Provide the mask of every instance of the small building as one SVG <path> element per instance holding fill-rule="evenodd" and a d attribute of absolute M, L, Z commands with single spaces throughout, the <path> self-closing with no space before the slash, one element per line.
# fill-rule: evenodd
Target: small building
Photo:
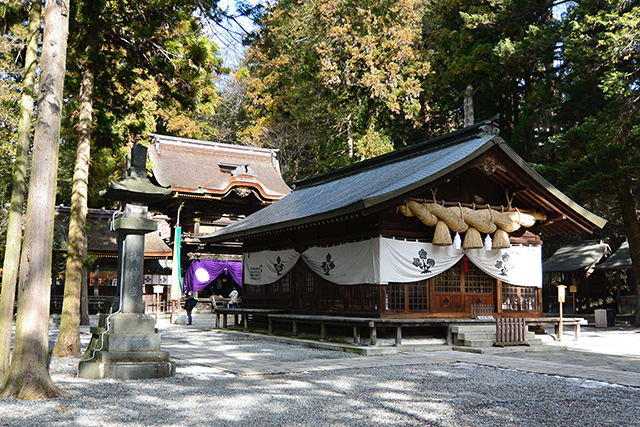
<path fill-rule="evenodd" d="M 628 240 L 625 240 L 614 254 L 605 261 L 596 265 L 595 270 L 600 271 L 614 273 L 615 277 L 615 294 L 617 305 L 617 310 L 618 314 L 635 314 L 636 306 L 636 297 L 632 277 L 633 273 L 633 269 Z"/>
<path fill-rule="evenodd" d="M 197 260 L 217 262 L 240 262 L 242 258 L 242 246 L 237 242 L 220 241 L 210 244 L 201 240 L 200 236 L 219 230 L 275 202 L 291 192 L 281 176 L 277 154 L 278 150 L 220 143 L 154 134 L 148 149 L 148 156 L 153 181 L 159 185 L 172 190 L 172 198 L 149 206 L 167 216 L 171 229 L 175 230 L 179 207 L 183 206 L 180 211 L 182 267 L 188 271 L 189 263 Z M 200 297 L 207 297 L 213 293 L 227 295 L 235 283 L 225 268 L 223 277 L 212 277 L 210 286 L 206 283 L 199 283 Z M 174 235 L 168 243 L 173 245 Z"/>
<path fill-rule="evenodd" d="M 111 229 L 111 221 L 116 210 L 101 209 L 89 209 L 87 220 L 87 276 L 89 305 L 92 312 L 103 308 L 105 301 L 118 295 L 118 252 L 117 233 Z M 157 218 L 160 232 L 153 232 L 145 235 L 144 265 L 145 279 L 143 294 L 144 300 L 149 304 L 155 301 L 154 286 L 161 285 L 163 290 L 160 294 L 161 301 L 167 301 L 169 293 L 169 285 L 171 274 L 171 264 L 172 250 L 163 240 L 161 234 L 162 230 L 168 231 L 166 221 L 162 218 Z M 66 260 L 65 256 L 67 250 L 70 208 L 63 206 L 55 206 L 54 237 L 54 272 L 52 292 L 52 307 L 54 311 L 61 309 L 64 292 L 64 274 L 66 266 Z"/>
<path fill-rule="evenodd" d="M 204 242 L 234 241 L 243 244 L 243 307 L 286 308 L 295 313 L 332 314 L 373 317 L 466 318 L 479 309 L 498 317 L 534 317 L 543 315 L 541 244 L 544 236 L 592 231 L 606 222 L 572 201 L 535 172 L 499 137 L 497 128 L 492 122 L 482 122 L 453 133 L 295 183 L 291 194 L 240 221 L 199 239 Z"/>
<path fill-rule="evenodd" d="M 548 312 L 559 313 L 557 290 L 557 285 L 566 285 L 566 304 L 562 307 L 566 312 L 574 314 L 583 304 L 588 306 L 591 300 L 606 297 L 606 279 L 602 271 L 597 271 L 596 267 L 598 263 L 604 260 L 612 253 L 608 244 L 599 240 L 587 240 L 589 241 L 573 242 L 562 245 L 554 254 L 543 263 L 543 270 L 546 281 L 546 308 Z M 585 313 L 592 311 L 585 307 L 581 312 Z"/>

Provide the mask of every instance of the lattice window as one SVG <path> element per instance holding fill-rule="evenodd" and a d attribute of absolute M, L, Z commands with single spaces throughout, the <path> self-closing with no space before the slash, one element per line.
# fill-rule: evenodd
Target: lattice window
<path fill-rule="evenodd" d="M 537 288 L 531 287 L 520 287 L 502 283 L 502 306 L 503 310 L 522 311 L 535 311 L 537 306 Z"/>
<path fill-rule="evenodd" d="M 307 293 L 309 294 L 314 292 L 315 288 L 315 276 L 313 272 L 308 272 L 305 276 L 305 288 Z"/>
<path fill-rule="evenodd" d="M 243 288 L 243 293 L 246 295 L 255 295 L 264 294 L 268 285 L 256 285 L 246 284 Z"/>
<path fill-rule="evenodd" d="M 518 296 L 517 287 L 506 283 L 502 283 L 502 310 L 518 310 Z"/>
<path fill-rule="evenodd" d="M 520 309 L 524 311 L 535 311 L 537 306 L 536 299 L 537 289 L 532 287 L 522 287 L 518 290 L 520 290 Z"/>
<path fill-rule="evenodd" d="M 390 311 L 405 311 L 405 284 L 393 284 L 391 283 L 387 285 L 387 305 L 386 309 Z"/>
<path fill-rule="evenodd" d="M 409 310 L 412 311 L 424 311 L 428 309 L 428 289 L 427 280 L 414 283 L 408 283 L 408 288 Z"/>
<path fill-rule="evenodd" d="M 476 266 L 470 263 L 467 263 L 468 270 L 465 274 L 465 289 L 467 293 L 493 293 L 493 279 L 488 275 L 481 270 Z"/>
<path fill-rule="evenodd" d="M 271 293 L 289 294 L 290 284 L 290 279 L 289 274 L 285 274 L 285 275 L 271 285 Z"/>
<path fill-rule="evenodd" d="M 460 262 L 449 269 L 435 277 L 434 291 L 438 293 L 461 293 L 461 285 Z"/>

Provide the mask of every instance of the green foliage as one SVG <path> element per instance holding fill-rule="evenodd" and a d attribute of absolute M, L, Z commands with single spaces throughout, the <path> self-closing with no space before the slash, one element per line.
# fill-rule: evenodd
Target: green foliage
<path fill-rule="evenodd" d="M 552 15 L 553 1 L 523 0 L 481 0 L 471 1 L 449 0 L 433 0 L 424 13 L 424 44 L 434 72 L 423 82 L 429 105 L 427 125 L 431 132 L 439 133 L 461 127 L 463 118 L 462 110 L 464 89 L 471 84 L 474 90 L 473 99 L 476 119 L 486 119 L 500 113 L 501 134 L 526 160 L 533 160 L 536 148 L 548 135 L 549 103 L 553 95 L 555 47 L 559 39 L 557 24 Z"/>
<path fill-rule="evenodd" d="M 215 3 L 184 0 L 157 0 L 143 3 L 124 1 L 102 0 L 73 2 L 67 82 L 65 88 L 68 95 L 67 113 L 63 125 L 63 150 L 66 154 L 61 157 L 58 202 L 69 204 L 77 137 L 78 95 L 81 73 L 84 67 L 92 67 L 95 78 L 93 106 L 92 149 L 90 175 L 89 206 L 99 207 L 105 204 L 98 194 L 110 180 L 119 179 L 124 170 L 124 158 L 127 147 L 138 141 L 146 139 L 149 133 L 154 132 L 194 138 L 200 138 L 212 134 L 210 117 L 214 115 L 219 100 L 215 83 L 218 74 L 223 71 L 217 47 L 213 41 L 204 35 L 203 28 L 197 17 L 211 16 L 217 8 Z"/>
<path fill-rule="evenodd" d="M 564 42 L 563 46 L 562 95 L 557 98 L 557 119 L 559 131 L 550 141 L 550 146 L 558 160 L 555 172 L 556 179 L 569 190 L 570 195 L 580 201 L 596 198 L 606 194 L 622 179 L 632 179 L 636 184 L 640 167 L 640 118 L 637 107 L 637 101 L 640 96 L 639 46 L 640 6 L 634 6 L 629 1 L 585 1 L 573 8 L 563 23 Z"/>
<path fill-rule="evenodd" d="M 251 76 L 248 87 L 248 116 L 250 123 L 244 134 L 250 142 L 278 148 L 282 151 L 284 174 L 291 180 L 346 164 L 390 150 L 393 146 L 387 130 L 402 122 L 410 128 L 421 125 L 421 79 L 430 71 L 420 46 L 421 1 L 414 0 L 392 1 L 363 1 L 341 0 L 304 2 L 285 0 L 268 9 L 259 22 L 259 29 L 249 41 L 250 47 L 247 60 Z M 285 157 L 289 152 L 296 157 Z"/>

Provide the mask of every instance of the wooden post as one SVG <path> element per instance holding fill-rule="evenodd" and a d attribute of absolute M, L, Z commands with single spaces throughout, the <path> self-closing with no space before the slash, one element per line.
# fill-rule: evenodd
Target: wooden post
<path fill-rule="evenodd" d="M 401 346 L 402 336 L 402 328 L 399 324 L 396 328 L 395 346 Z"/>
<path fill-rule="evenodd" d="M 358 326 L 354 324 L 353 329 L 353 334 L 354 344 L 360 344 L 360 331 Z"/>
<path fill-rule="evenodd" d="M 326 336 L 326 327 L 324 322 L 322 320 L 320 323 L 320 339 L 321 341 L 325 340 Z"/>
<path fill-rule="evenodd" d="M 272 320 L 269 316 L 268 319 L 268 335 L 272 335 L 273 331 L 272 324 Z"/>
<path fill-rule="evenodd" d="M 297 324 L 295 320 L 292 321 L 293 325 L 292 327 L 293 331 L 293 336 L 296 337 L 298 336 L 298 331 Z"/>
<path fill-rule="evenodd" d="M 563 304 L 565 301 L 565 293 L 566 285 L 558 285 L 558 292 L 559 314 L 559 318 L 558 335 L 557 340 L 560 341 L 562 340 L 563 328 Z"/>
<path fill-rule="evenodd" d="M 369 322 L 370 334 L 370 345 L 374 346 L 375 345 L 377 344 L 377 329 L 374 322 L 372 321 Z"/>

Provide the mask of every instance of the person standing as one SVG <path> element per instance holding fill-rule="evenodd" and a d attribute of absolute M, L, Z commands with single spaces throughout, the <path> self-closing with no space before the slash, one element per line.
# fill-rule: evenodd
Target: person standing
<path fill-rule="evenodd" d="M 233 308 L 237 308 L 238 300 L 239 295 L 237 289 L 234 288 L 229 295 L 230 300 L 228 306 L 228 307 Z"/>
<path fill-rule="evenodd" d="M 193 292 L 189 291 L 186 296 L 186 298 L 184 304 L 184 309 L 186 310 L 187 314 L 188 325 L 192 325 L 192 311 L 195 306 L 196 306 L 198 301 L 193 297 Z"/>

